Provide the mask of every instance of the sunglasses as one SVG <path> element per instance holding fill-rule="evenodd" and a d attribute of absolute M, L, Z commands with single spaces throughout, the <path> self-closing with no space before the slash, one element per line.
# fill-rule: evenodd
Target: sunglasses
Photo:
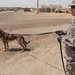
<path fill-rule="evenodd" d="M 71 8 L 75 8 L 75 6 L 71 6 Z"/>

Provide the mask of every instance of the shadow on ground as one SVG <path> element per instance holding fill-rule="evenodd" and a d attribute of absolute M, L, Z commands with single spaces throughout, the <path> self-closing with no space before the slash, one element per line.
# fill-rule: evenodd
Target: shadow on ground
<path fill-rule="evenodd" d="M 15 52 L 16 50 L 16 52 L 19 51 L 23 51 L 23 49 L 21 48 L 12 48 L 8 50 L 5 51 Z M 33 50 L 29 48 L 27 48 L 27 50 L 26 48 L 24 52 L 27 51 L 28 52 Z"/>

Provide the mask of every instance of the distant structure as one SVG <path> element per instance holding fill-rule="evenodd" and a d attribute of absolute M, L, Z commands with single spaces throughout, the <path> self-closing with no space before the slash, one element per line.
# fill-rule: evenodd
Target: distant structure
<path fill-rule="evenodd" d="M 34 10 L 33 9 L 35 8 L 29 8 L 25 7 L 27 8 L 21 8 L 25 11 L 23 12 L 33 12 Z"/>
<path fill-rule="evenodd" d="M 62 13 L 69 13 L 70 12 L 69 8 L 62 8 L 62 6 L 60 5 L 52 5 L 52 4 L 48 6 L 46 5 L 41 5 L 41 7 L 39 9 L 40 12 L 49 12 Z"/>
<path fill-rule="evenodd" d="M 30 8 L 23 8 L 24 12 L 30 12 Z"/>
<path fill-rule="evenodd" d="M 60 5 L 52 5 L 52 4 L 48 6 L 46 5 L 41 5 L 41 8 L 38 10 L 41 12 L 55 12 L 56 8 L 62 8 L 62 6 Z"/>
<path fill-rule="evenodd" d="M 52 13 L 50 12 L 59 13 L 71 13 L 69 8 L 64 8 L 60 5 L 52 5 L 52 4 L 48 6 L 46 5 L 41 5 L 39 9 L 38 7 L 38 12 L 49 12 Z M 30 8 L 24 7 L 26 8 L 20 7 L 0 7 L 0 12 L 5 11 L 15 11 L 15 12 L 19 10 L 23 10 L 25 12 L 30 12 L 37 11 L 37 8 Z"/>
<path fill-rule="evenodd" d="M 3 11 L 15 11 L 15 12 L 19 10 L 23 10 L 25 12 L 31 12 L 36 11 L 36 8 L 30 8 L 24 7 L 26 8 L 20 7 L 0 7 L 0 12 Z"/>
<path fill-rule="evenodd" d="M 21 7 L 0 7 L 0 11 L 16 11 L 22 9 Z"/>

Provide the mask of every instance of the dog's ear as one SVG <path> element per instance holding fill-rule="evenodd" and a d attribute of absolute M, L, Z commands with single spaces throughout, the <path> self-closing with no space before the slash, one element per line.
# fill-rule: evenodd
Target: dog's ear
<path fill-rule="evenodd" d="M 1 28 L 0 31 L 2 31 Z"/>
<path fill-rule="evenodd" d="M 3 31 L 0 29 L 0 33 L 1 35 Z"/>
<path fill-rule="evenodd" d="M 0 29 L 0 36 L 1 38 L 3 34 L 4 36 L 5 32 Z"/>

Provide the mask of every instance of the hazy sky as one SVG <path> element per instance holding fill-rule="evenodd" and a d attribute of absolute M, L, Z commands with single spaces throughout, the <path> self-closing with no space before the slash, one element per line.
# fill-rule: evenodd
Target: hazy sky
<path fill-rule="evenodd" d="M 24 7 L 37 7 L 36 3 L 37 5 L 37 0 L 0 0 L 0 7 L 11 7 L 9 6 L 13 7 L 11 6 L 15 7 L 13 6 Z M 59 5 L 60 4 L 64 7 L 68 7 L 68 5 L 72 3 L 72 0 L 39 0 L 39 5 L 45 4 L 46 5 L 54 4 L 55 5 Z"/>

